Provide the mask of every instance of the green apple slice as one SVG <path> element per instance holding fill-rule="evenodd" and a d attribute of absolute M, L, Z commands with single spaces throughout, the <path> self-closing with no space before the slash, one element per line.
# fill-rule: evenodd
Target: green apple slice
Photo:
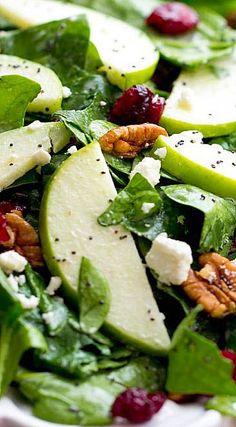
<path fill-rule="evenodd" d="M 76 15 L 83 14 L 87 16 L 90 25 L 91 37 L 91 41 L 96 47 L 100 56 L 103 65 L 101 71 L 106 72 L 108 79 L 114 84 L 118 86 L 123 90 L 135 84 L 142 83 L 150 79 L 154 72 L 160 55 L 155 50 L 153 45 L 149 38 L 141 31 L 119 20 L 80 6 L 69 4 L 64 4 L 56 1 L 48 0 L 0 0 L 0 13 L 16 25 L 23 28 L 65 18 Z"/>
<path fill-rule="evenodd" d="M 182 71 L 174 85 L 173 91 L 167 101 L 166 106 L 161 121 L 161 125 L 166 128 L 169 133 L 175 133 L 191 129 L 201 131 L 204 137 L 211 137 L 229 134 L 236 130 L 236 62 L 235 58 L 226 58 L 228 59 L 220 60 L 211 65 L 203 66 L 197 70 L 188 70 Z"/>
<path fill-rule="evenodd" d="M 55 153 L 61 150 L 64 146 L 68 144 L 71 134 L 62 123 L 56 122 L 48 123 L 35 122 L 28 126 L 5 132 L 0 134 L 0 150 L 1 154 L 0 159 L 0 191 L 6 188 L 27 172 L 37 166 L 47 163 L 51 158 L 44 153 L 52 151 Z"/>
<path fill-rule="evenodd" d="M 157 155 L 157 148 L 165 147 L 167 151 L 166 157 L 162 160 L 162 166 L 164 170 L 178 178 L 187 184 L 191 184 L 223 197 L 231 197 L 236 199 L 236 154 L 223 149 L 222 146 L 215 144 L 211 145 L 202 143 L 202 134 L 197 131 L 186 131 L 179 134 L 175 134 L 169 137 L 160 136 L 152 148 L 152 155 Z"/>
<path fill-rule="evenodd" d="M 46 114 L 51 114 L 59 110 L 62 102 L 63 90 L 61 82 L 55 73 L 51 70 L 39 64 L 15 56 L 5 55 L 0 55 L 0 76 L 9 75 L 20 75 L 26 77 L 39 83 L 41 87 L 41 91 L 34 101 L 29 104 L 27 111 L 32 112 L 40 112 Z"/>
<path fill-rule="evenodd" d="M 148 352 L 156 354 L 165 353 L 168 349 L 170 344 L 168 334 L 163 321 L 164 316 L 159 311 L 155 301 L 142 263 L 131 234 L 121 226 L 102 227 L 97 223 L 97 218 L 107 207 L 110 199 L 114 199 L 116 195 L 116 190 L 111 177 L 99 144 L 95 142 L 83 148 L 66 160 L 53 176 L 43 196 L 40 217 L 40 232 L 44 256 L 52 274 L 58 275 L 62 278 L 64 291 L 70 298 L 76 300 L 80 265 L 82 257 L 87 257 L 98 270 L 102 273 L 109 283 L 111 294 L 111 301 L 110 308 L 105 325 L 111 332 L 122 340 Z"/>

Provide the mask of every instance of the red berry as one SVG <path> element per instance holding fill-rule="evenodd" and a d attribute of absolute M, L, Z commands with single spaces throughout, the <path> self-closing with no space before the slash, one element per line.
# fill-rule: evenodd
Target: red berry
<path fill-rule="evenodd" d="M 113 404 L 112 409 L 112 413 L 113 417 L 121 417 L 133 423 L 142 423 L 150 420 L 154 414 L 155 414 L 160 410 L 164 403 L 166 399 L 166 395 L 162 392 L 156 393 L 148 393 L 144 390 L 139 388 L 131 388 L 126 390 L 118 396 Z"/>
<path fill-rule="evenodd" d="M 165 103 L 165 99 L 156 95 L 152 92 L 144 85 L 136 85 L 126 90 L 116 102 L 113 107 L 110 114 L 110 120 L 114 123 L 121 125 L 138 124 L 149 122 L 157 124 L 159 121 L 164 109 Z"/>
<path fill-rule="evenodd" d="M 23 207 L 18 206 L 18 204 L 11 202 L 5 201 L 1 201 L 0 204 L 0 214 L 5 214 L 12 211 L 13 210 L 23 210 Z"/>
<path fill-rule="evenodd" d="M 228 359 L 232 361 L 233 363 L 234 368 L 233 373 L 233 378 L 236 382 L 236 353 L 232 352 L 234 351 L 228 350 L 224 350 L 221 352 L 222 356 L 223 356 Z"/>
<path fill-rule="evenodd" d="M 171 35 L 175 35 L 184 33 L 193 29 L 198 25 L 199 19 L 198 15 L 193 9 L 186 5 L 178 2 L 172 2 L 170 3 L 163 4 L 156 8 L 152 13 L 147 19 L 147 24 L 153 27 L 160 32 L 166 34 Z"/>
<path fill-rule="evenodd" d="M 4 215 L 0 214 L 0 243 L 3 242 L 9 241 L 10 237 L 7 231 L 6 226 L 7 226 L 6 217 Z"/>

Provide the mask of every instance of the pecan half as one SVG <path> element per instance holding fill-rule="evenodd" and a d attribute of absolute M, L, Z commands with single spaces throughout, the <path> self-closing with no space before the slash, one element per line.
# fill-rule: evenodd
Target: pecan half
<path fill-rule="evenodd" d="M 5 214 L 7 223 L 7 230 L 10 236 L 10 240 L 6 242 L 1 242 L 1 246 L 8 249 L 10 248 L 14 249 L 28 260 L 31 265 L 35 267 L 39 267 L 43 265 L 43 259 L 40 246 L 39 241 L 38 235 L 34 228 L 23 218 L 22 211 L 14 210 L 10 212 Z"/>
<path fill-rule="evenodd" d="M 184 292 L 193 300 L 198 303 L 203 305 L 204 309 L 213 317 L 220 318 L 232 313 L 236 313 L 236 265 L 227 259 L 216 253 L 209 253 L 200 256 L 199 261 L 202 268 L 200 271 L 196 271 L 190 270 L 187 280 L 182 285 Z"/>
<path fill-rule="evenodd" d="M 135 125 L 123 126 L 113 129 L 109 131 L 99 139 L 99 142 L 103 151 L 108 152 L 120 157 L 129 158 L 133 158 L 144 148 L 152 146 L 157 138 L 157 137 L 161 135 L 168 136 L 168 135 L 165 129 L 157 125 L 149 123 L 143 123 L 145 124 Z"/>

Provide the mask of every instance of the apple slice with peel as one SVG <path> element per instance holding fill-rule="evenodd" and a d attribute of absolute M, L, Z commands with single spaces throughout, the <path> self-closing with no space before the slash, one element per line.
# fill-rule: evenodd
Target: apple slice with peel
<path fill-rule="evenodd" d="M 34 112 L 40 112 L 46 114 L 51 114 L 59 110 L 62 102 L 63 88 L 61 82 L 55 73 L 51 70 L 37 63 L 26 60 L 15 56 L 5 55 L 0 55 L 0 76 L 9 75 L 20 75 L 26 77 L 39 83 L 41 87 L 41 91 L 35 100 L 29 104 L 27 111 Z"/>
<path fill-rule="evenodd" d="M 111 177 L 99 144 L 95 142 L 83 148 L 66 160 L 53 176 L 47 187 L 43 197 L 40 215 L 40 232 L 44 256 L 51 273 L 62 277 L 64 293 L 76 302 L 80 266 L 82 257 L 87 257 L 108 281 L 111 294 L 111 300 L 109 312 L 105 322 L 106 328 L 113 334 L 122 340 L 142 350 L 155 354 L 162 354 L 168 350 L 170 343 L 167 331 L 163 321 L 164 316 L 159 311 L 151 290 L 144 268 L 131 234 L 121 226 L 102 227 L 97 221 L 98 216 L 107 208 L 110 200 L 115 198 L 116 190 Z"/>
<path fill-rule="evenodd" d="M 51 21 L 78 15 L 85 14 L 89 22 L 91 35 L 90 34 L 91 41 L 96 47 L 100 56 L 103 65 L 101 71 L 106 72 L 108 79 L 114 84 L 118 86 L 123 90 L 135 84 L 142 83 L 150 79 L 154 72 L 159 58 L 158 52 L 156 52 L 152 43 L 145 33 L 140 30 L 133 27 L 126 23 L 114 18 L 81 6 L 66 4 L 51 0 L 0 0 L 0 13 L 15 25 L 25 28 Z"/>
<path fill-rule="evenodd" d="M 173 91 L 167 101 L 161 120 L 161 125 L 166 128 L 169 133 L 176 133 L 187 130 L 197 130 L 203 133 L 203 137 L 212 137 L 230 134 L 236 130 L 236 59 L 232 57 L 223 60 L 219 60 L 212 64 L 200 67 L 198 70 L 185 70 L 181 72 L 174 85 Z"/>
<path fill-rule="evenodd" d="M 160 136 L 154 145 L 152 151 L 154 158 L 157 154 L 157 148 L 166 147 L 167 153 L 162 162 L 163 169 L 185 183 L 194 185 L 223 197 L 231 197 L 236 199 L 236 154 L 223 149 L 222 146 L 215 144 L 211 145 L 202 143 L 202 134 L 197 131 L 186 131 L 169 137 Z"/>
<path fill-rule="evenodd" d="M 6 188 L 27 172 L 36 166 L 45 164 L 50 161 L 50 156 L 46 155 L 52 150 L 55 153 L 61 150 L 64 146 L 68 144 L 70 139 L 71 134 L 61 122 L 42 123 L 37 121 L 26 127 L 8 131 L 0 134 L 0 172 L 0 191 Z"/>

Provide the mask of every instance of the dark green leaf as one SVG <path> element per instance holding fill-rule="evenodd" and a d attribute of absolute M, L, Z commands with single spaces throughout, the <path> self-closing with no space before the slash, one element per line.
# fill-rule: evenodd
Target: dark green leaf
<path fill-rule="evenodd" d="M 194 309 L 188 317 L 183 320 L 177 329 L 173 337 L 172 346 L 169 356 L 169 363 L 166 387 L 168 391 L 175 393 L 194 394 L 202 394 L 206 395 L 217 394 L 222 395 L 227 394 L 232 395 L 236 395 L 236 386 L 232 379 L 232 373 L 233 367 L 231 362 L 222 357 L 216 344 L 197 333 L 192 330 L 199 308 Z"/>
<path fill-rule="evenodd" d="M 80 315 L 80 323 L 82 331 L 89 334 L 92 334 L 98 331 L 106 319 L 110 306 L 110 290 L 109 285 L 104 276 L 94 267 L 89 259 L 83 257 L 81 261 L 78 290 L 78 299 Z"/>
<path fill-rule="evenodd" d="M 0 132 L 3 132 L 14 129 L 24 126 L 24 119 L 27 107 L 39 93 L 41 88 L 38 83 L 22 76 L 16 75 L 8 75 L 0 77 Z"/>
<path fill-rule="evenodd" d="M 99 93 L 95 95 L 93 100 L 88 107 L 82 110 L 65 110 L 67 111 L 62 110 L 56 113 L 55 116 L 61 119 L 64 123 L 67 128 L 74 134 L 77 139 L 85 145 L 92 140 L 90 135 L 89 128 L 90 124 L 95 120 L 101 119 L 101 120 L 105 118 L 107 113 L 107 106 L 102 104 L 103 100 L 103 95 Z"/>
<path fill-rule="evenodd" d="M 175 185 L 163 187 L 161 188 L 167 196 L 172 200 L 180 204 L 190 206 L 203 212 L 205 216 L 200 238 L 199 249 L 201 253 L 209 252 L 213 250 L 222 254 L 223 255 L 227 255 L 231 245 L 236 225 L 236 205 L 235 201 L 229 199 L 227 200 L 219 197 L 193 186 L 179 184 L 181 185 Z"/>
<path fill-rule="evenodd" d="M 39 373 L 21 372 L 17 375 L 16 380 L 20 386 L 20 390 L 26 398 L 30 400 L 34 405 L 34 414 L 40 418 L 53 422 L 81 425 L 105 425 L 111 422 L 110 408 L 116 397 L 118 395 L 128 387 L 140 387 L 154 393 L 157 389 L 162 389 L 165 377 L 165 367 L 157 360 L 153 360 L 147 357 L 141 357 L 131 361 L 125 366 L 107 373 L 94 375 L 79 384 L 64 379 L 48 373 Z"/>
<path fill-rule="evenodd" d="M 118 194 L 112 203 L 103 214 L 99 217 L 98 221 L 101 225 L 106 226 L 118 224 L 122 224 L 129 230 L 134 232 L 138 235 L 147 237 L 150 236 L 152 228 L 155 227 L 156 218 L 162 204 L 160 196 L 152 185 L 140 174 L 135 174 L 125 189 Z M 151 203 L 151 208 L 147 213 L 143 207 L 145 203 Z"/>

